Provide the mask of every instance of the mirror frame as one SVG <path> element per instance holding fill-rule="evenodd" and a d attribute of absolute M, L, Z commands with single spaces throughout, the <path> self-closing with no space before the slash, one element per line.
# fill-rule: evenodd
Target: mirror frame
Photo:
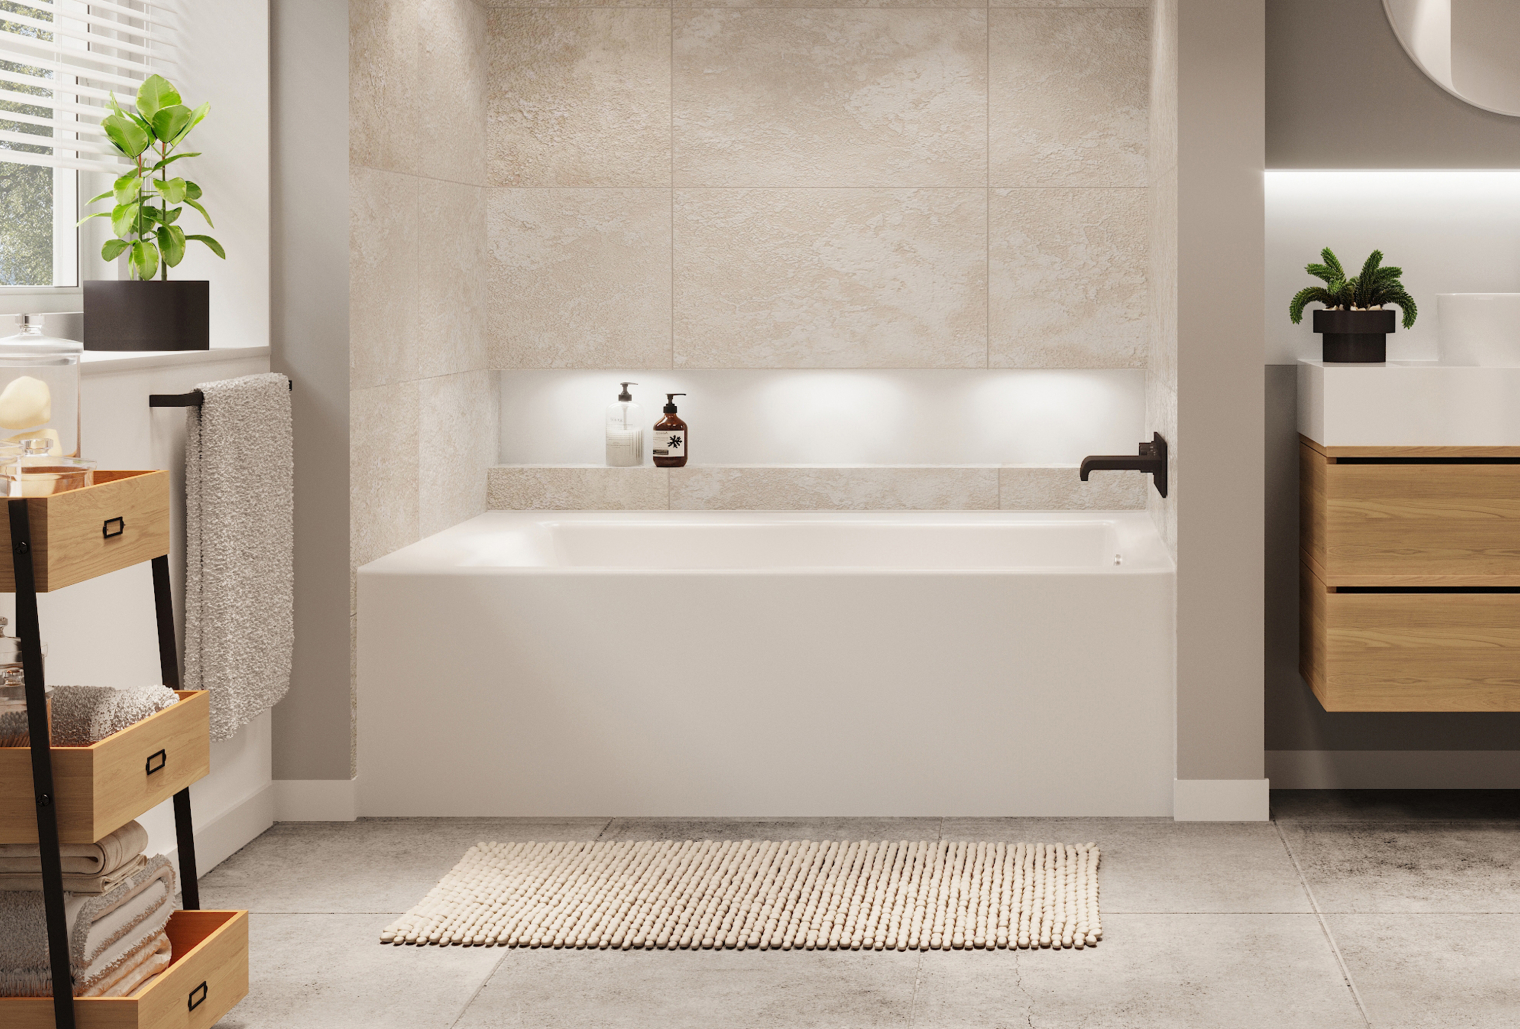
<path fill-rule="evenodd" d="M 1447 93 L 1468 105 L 1487 112 L 1507 117 L 1520 117 L 1520 111 L 1507 111 L 1487 106 L 1457 92 L 1454 87 L 1442 81 L 1425 66 L 1398 23 L 1392 8 L 1392 0 L 1382 0 L 1385 19 L 1394 33 L 1404 53 L 1427 80 L 1435 84 Z"/>

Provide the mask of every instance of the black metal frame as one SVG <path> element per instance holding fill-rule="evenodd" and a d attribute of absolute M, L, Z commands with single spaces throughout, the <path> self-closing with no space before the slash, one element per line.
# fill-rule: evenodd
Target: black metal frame
<path fill-rule="evenodd" d="M 182 394 L 150 394 L 148 400 L 150 408 L 165 408 L 202 407 L 204 400 L 204 394 L 199 388 Z M 287 388 L 293 392 L 293 380 L 289 380 Z"/>
<path fill-rule="evenodd" d="M 50 731 L 48 723 L 28 501 L 22 497 L 8 500 L 17 628 L 23 670 L 47 931 L 56 1029 L 75 1029 L 70 952 L 64 905 L 60 848 L 51 759 Z M 164 685 L 178 689 L 180 679 L 167 554 L 151 559 L 161 668 Z M 189 791 L 187 787 L 173 795 L 183 904 L 188 911 L 200 908 Z"/>

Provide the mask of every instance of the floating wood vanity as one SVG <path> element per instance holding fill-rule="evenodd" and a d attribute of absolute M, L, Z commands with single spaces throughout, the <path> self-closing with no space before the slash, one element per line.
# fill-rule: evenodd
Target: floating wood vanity
<path fill-rule="evenodd" d="M 1518 370 L 1407 365 L 1331 366 L 1304 361 L 1300 366 L 1300 669 L 1326 711 L 1520 711 L 1520 445 L 1471 445 L 1477 431 L 1508 441 L 1508 426 L 1483 428 L 1461 423 L 1485 409 L 1495 411 L 1494 397 L 1475 398 L 1471 409 L 1444 420 L 1436 407 L 1461 407 L 1465 380 L 1488 391 Z M 1440 441 L 1433 445 L 1413 445 L 1409 439 Z M 1376 441 L 1376 445 L 1345 442 L 1349 438 Z M 1507 417 L 1512 409 L 1506 404 L 1495 412 Z"/>

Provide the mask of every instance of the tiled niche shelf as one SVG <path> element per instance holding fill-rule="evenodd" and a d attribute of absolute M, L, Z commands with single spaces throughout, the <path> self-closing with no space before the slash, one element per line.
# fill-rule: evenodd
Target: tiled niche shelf
<path fill-rule="evenodd" d="M 691 465 L 677 470 L 651 467 L 623 468 L 559 465 L 497 465 L 488 471 L 488 507 L 494 510 L 1125 510 L 1144 508 L 1149 479 L 1134 472 L 1102 473 L 1083 483 L 1075 466 L 803 466 Z"/>

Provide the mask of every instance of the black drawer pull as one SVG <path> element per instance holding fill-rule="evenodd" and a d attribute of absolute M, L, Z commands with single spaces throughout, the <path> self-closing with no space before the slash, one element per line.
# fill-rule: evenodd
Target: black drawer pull
<path fill-rule="evenodd" d="M 164 768 L 166 764 L 166 751 L 161 749 L 147 758 L 146 765 L 146 774 L 150 775 Z"/>
<path fill-rule="evenodd" d="M 103 538 L 108 539 L 123 535 L 125 526 L 123 517 L 114 517 L 105 520 L 103 524 Z"/>
<path fill-rule="evenodd" d="M 188 1010 L 193 1011 L 206 999 L 208 992 L 207 982 L 205 980 L 190 992 L 188 999 Z"/>

